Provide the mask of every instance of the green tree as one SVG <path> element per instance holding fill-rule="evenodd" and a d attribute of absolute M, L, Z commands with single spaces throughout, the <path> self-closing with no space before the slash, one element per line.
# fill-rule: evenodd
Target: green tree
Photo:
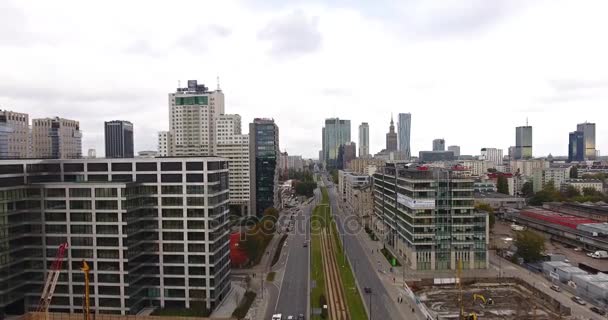
<path fill-rule="evenodd" d="M 531 181 L 528 181 L 524 183 L 522 187 L 521 192 L 522 193 L 524 197 L 529 198 L 533 196 L 534 195 L 533 186 L 533 185 Z"/>
<path fill-rule="evenodd" d="M 294 189 L 296 194 L 299 195 L 308 197 L 312 197 L 314 193 L 314 189 L 318 186 L 316 182 L 309 181 L 311 182 L 305 181 L 297 181 L 296 180 Z"/>
<path fill-rule="evenodd" d="M 528 230 L 517 232 L 515 244 L 517 248 L 517 255 L 523 258 L 525 262 L 535 262 L 541 260 L 542 256 L 541 255 L 545 248 L 545 238 L 541 235 L 535 232 Z"/>
<path fill-rule="evenodd" d="M 571 185 L 568 185 L 564 190 L 562 193 L 563 197 L 567 199 L 572 199 L 581 195 L 578 189 Z"/>
<path fill-rule="evenodd" d="M 509 192 L 509 188 L 507 178 L 503 175 L 499 175 L 497 179 L 497 192 L 500 193 L 508 195 L 510 194 Z"/>
<path fill-rule="evenodd" d="M 494 209 L 492 208 L 490 204 L 486 203 L 480 203 L 474 206 L 479 211 L 484 211 L 488 213 L 489 226 L 492 230 L 496 221 Z"/>
<path fill-rule="evenodd" d="M 339 181 L 338 174 L 338 170 L 334 169 L 333 168 L 330 172 L 332 179 L 332 180 L 334 184 L 338 184 L 338 179 Z"/>
<path fill-rule="evenodd" d="M 575 166 L 570 169 L 570 173 L 569 177 L 573 179 L 577 179 L 578 177 L 578 168 L 579 167 Z"/>
<path fill-rule="evenodd" d="M 529 203 L 530 205 L 539 206 L 546 202 L 558 202 L 563 200 L 560 192 L 556 189 L 552 180 L 545 184 L 542 190 L 534 194 L 532 198 L 530 198 Z"/>

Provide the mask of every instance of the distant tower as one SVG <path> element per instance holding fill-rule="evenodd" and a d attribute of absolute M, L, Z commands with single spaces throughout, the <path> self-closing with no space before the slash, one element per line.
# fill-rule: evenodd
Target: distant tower
<path fill-rule="evenodd" d="M 386 150 L 389 151 L 397 151 L 397 133 L 395 132 L 395 128 L 393 118 L 391 114 L 391 119 L 389 128 L 389 132 L 386 135 Z"/>
<path fill-rule="evenodd" d="M 359 157 L 362 158 L 368 157 L 370 152 L 369 149 L 369 125 L 367 122 L 363 122 L 359 127 Z"/>
<path fill-rule="evenodd" d="M 445 151 L 445 140 L 443 139 L 437 139 L 433 140 L 433 151 Z"/>
<path fill-rule="evenodd" d="M 399 150 L 405 155 L 406 159 L 410 159 L 411 157 L 410 139 L 411 139 L 411 113 L 398 113 L 398 121 L 397 125 L 398 129 L 398 136 Z"/>
<path fill-rule="evenodd" d="M 459 157 L 460 155 L 460 146 L 454 145 L 450 146 L 449 145 L 447 151 L 452 151 L 454 153 L 454 157 Z"/>
<path fill-rule="evenodd" d="M 596 143 L 595 138 L 596 128 L 595 123 L 590 123 L 586 122 L 577 125 L 577 131 L 581 132 L 583 133 L 584 147 L 584 156 L 585 160 L 596 160 Z"/>
<path fill-rule="evenodd" d="M 105 158 L 134 158 L 134 146 L 133 125 L 130 121 L 116 120 L 105 122 Z"/>
<path fill-rule="evenodd" d="M 516 143 L 514 151 L 515 151 L 515 159 L 529 159 L 533 157 L 533 152 L 532 145 L 533 147 L 532 138 L 532 126 L 528 126 L 528 122 L 526 119 L 526 126 L 516 127 Z"/>

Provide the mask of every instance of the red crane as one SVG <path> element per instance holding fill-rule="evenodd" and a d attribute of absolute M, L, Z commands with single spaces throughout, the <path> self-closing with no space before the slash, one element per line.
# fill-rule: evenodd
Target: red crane
<path fill-rule="evenodd" d="M 52 265 L 50 270 L 48 271 L 37 311 L 40 312 L 47 312 L 50 305 L 61 270 L 65 253 L 68 247 L 68 243 L 62 243 L 58 248 L 55 259 Z"/>

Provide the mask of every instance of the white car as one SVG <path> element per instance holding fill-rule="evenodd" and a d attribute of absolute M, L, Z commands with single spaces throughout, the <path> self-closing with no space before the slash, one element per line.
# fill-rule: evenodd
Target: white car
<path fill-rule="evenodd" d="M 272 320 L 282 320 L 283 318 L 282 319 L 282 314 L 275 314 L 272 316 Z"/>

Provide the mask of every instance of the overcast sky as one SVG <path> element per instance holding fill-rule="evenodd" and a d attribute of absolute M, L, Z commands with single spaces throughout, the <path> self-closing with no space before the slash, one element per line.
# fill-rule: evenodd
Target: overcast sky
<path fill-rule="evenodd" d="M 280 145 L 291 154 L 318 157 L 323 119 L 336 116 L 351 120 L 353 141 L 357 142 L 357 127 L 363 121 L 369 121 L 372 153 L 384 148 L 391 113 L 412 112 L 412 152 L 429 149 L 434 138 L 446 138 L 446 145 L 460 145 L 464 154 L 478 154 L 481 147 L 507 148 L 514 144 L 515 126 L 525 124 L 526 117 L 534 128 L 534 156 L 567 155 L 568 132 L 576 129 L 577 122 L 597 122 L 597 148 L 608 154 L 608 18 L 608 1 L 477 0 L 473 1 L 358 0 L 306 1 L 271 0 L 231 1 L 33 1 L 1 0 L 0 5 L 0 108 L 29 113 L 31 118 L 58 116 L 79 120 L 83 134 L 83 152 L 92 147 L 103 155 L 103 120 L 124 119 L 134 122 L 136 150 L 156 150 L 156 131 L 168 129 L 167 93 L 175 91 L 179 80 L 197 79 L 215 89 L 218 75 L 226 98 L 226 113 L 240 113 L 245 124 L 255 117 L 273 117 L 280 128 Z"/>

